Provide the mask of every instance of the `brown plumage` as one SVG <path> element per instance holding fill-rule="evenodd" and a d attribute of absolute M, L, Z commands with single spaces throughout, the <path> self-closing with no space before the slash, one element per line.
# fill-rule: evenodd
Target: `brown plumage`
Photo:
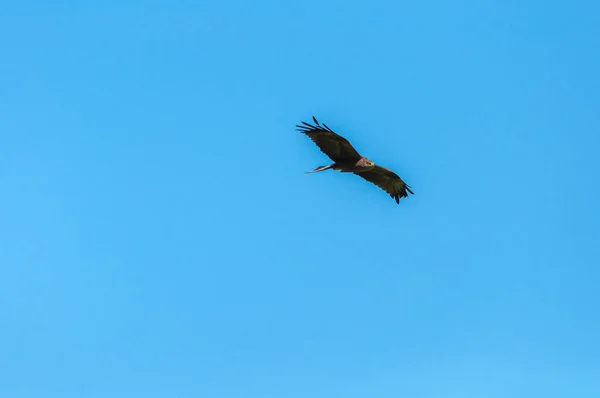
<path fill-rule="evenodd" d="M 314 126 L 303 121 L 301 125 L 297 125 L 298 130 L 309 137 L 319 148 L 321 151 L 334 161 L 334 163 L 326 166 L 321 166 L 307 173 L 323 171 L 328 169 L 339 170 L 342 172 L 351 172 L 374 184 L 388 193 L 399 205 L 399 199 L 408 196 L 408 193 L 413 194 L 409 186 L 396 174 L 390 170 L 374 164 L 373 162 L 359 154 L 353 147 L 348 140 L 334 132 L 324 124 L 320 124 L 313 115 Z"/>

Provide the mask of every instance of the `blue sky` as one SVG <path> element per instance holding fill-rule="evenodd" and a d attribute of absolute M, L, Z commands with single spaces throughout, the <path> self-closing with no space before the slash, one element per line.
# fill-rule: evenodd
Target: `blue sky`
<path fill-rule="evenodd" d="M 597 397 L 600 393 L 600 324 L 598 207 L 600 70 L 600 5 L 592 1 L 313 1 L 192 1 L 100 2 L 2 2 L 0 6 L 0 181 L 0 395 L 8 397 L 213 397 L 217 398 L 384 397 Z M 382 191 L 354 176 L 331 172 L 302 174 L 329 161 L 294 125 L 314 115 L 351 141 L 362 154 L 403 176 L 416 193 L 398 205 Z"/>

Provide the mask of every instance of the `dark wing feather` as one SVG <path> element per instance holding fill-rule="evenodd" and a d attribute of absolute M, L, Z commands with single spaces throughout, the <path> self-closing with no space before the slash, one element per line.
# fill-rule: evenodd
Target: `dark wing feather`
<path fill-rule="evenodd" d="M 308 136 L 319 148 L 320 150 L 335 162 L 344 163 L 349 163 L 353 164 L 360 160 L 361 156 L 353 147 L 348 140 L 337 134 L 324 124 L 321 125 L 313 116 L 315 126 L 302 121 L 302 125 L 297 125 L 297 130 Z"/>
<path fill-rule="evenodd" d="M 400 198 L 408 197 L 408 193 L 413 194 L 409 186 L 396 174 L 390 170 L 376 165 L 372 170 L 356 173 L 355 174 L 372 183 L 384 190 L 398 203 Z"/>

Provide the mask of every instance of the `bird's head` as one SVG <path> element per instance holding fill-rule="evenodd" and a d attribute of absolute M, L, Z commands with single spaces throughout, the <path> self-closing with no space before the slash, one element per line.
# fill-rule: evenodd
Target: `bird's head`
<path fill-rule="evenodd" d="M 375 167 L 375 163 L 370 160 L 366 158 L 363 158 L 361 164 L 362 162 L 361 167 L 365 170 L 370 170 L 374 168 Z"/>

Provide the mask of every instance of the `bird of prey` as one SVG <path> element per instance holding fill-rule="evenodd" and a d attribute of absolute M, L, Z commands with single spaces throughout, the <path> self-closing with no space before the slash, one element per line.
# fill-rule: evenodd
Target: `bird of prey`
<path fill-rule="evenodd" d="M 386 192 L 399 204 L 400 198 L 408 197 L 408 193 L 413 194 L 409 186 L 396 174 L 390 170 L 377 165 L 367 158 L 360 155 L 353 147 L 348 140 L 337 134 L 324 124 L 320 124 L 313 115 L 314 126 L 303 121 L 301 125 L 297 125 L 297 130 L 306 135 L 318 146 L 320 150 L 330 158 L 334 163 L 324 166 L 320 166 L 313 170 L 305 173 L 311 173 L 323 171 L 328 169 L 339 170 L 342 172 L 351 172 L 374 184 Z"/>

